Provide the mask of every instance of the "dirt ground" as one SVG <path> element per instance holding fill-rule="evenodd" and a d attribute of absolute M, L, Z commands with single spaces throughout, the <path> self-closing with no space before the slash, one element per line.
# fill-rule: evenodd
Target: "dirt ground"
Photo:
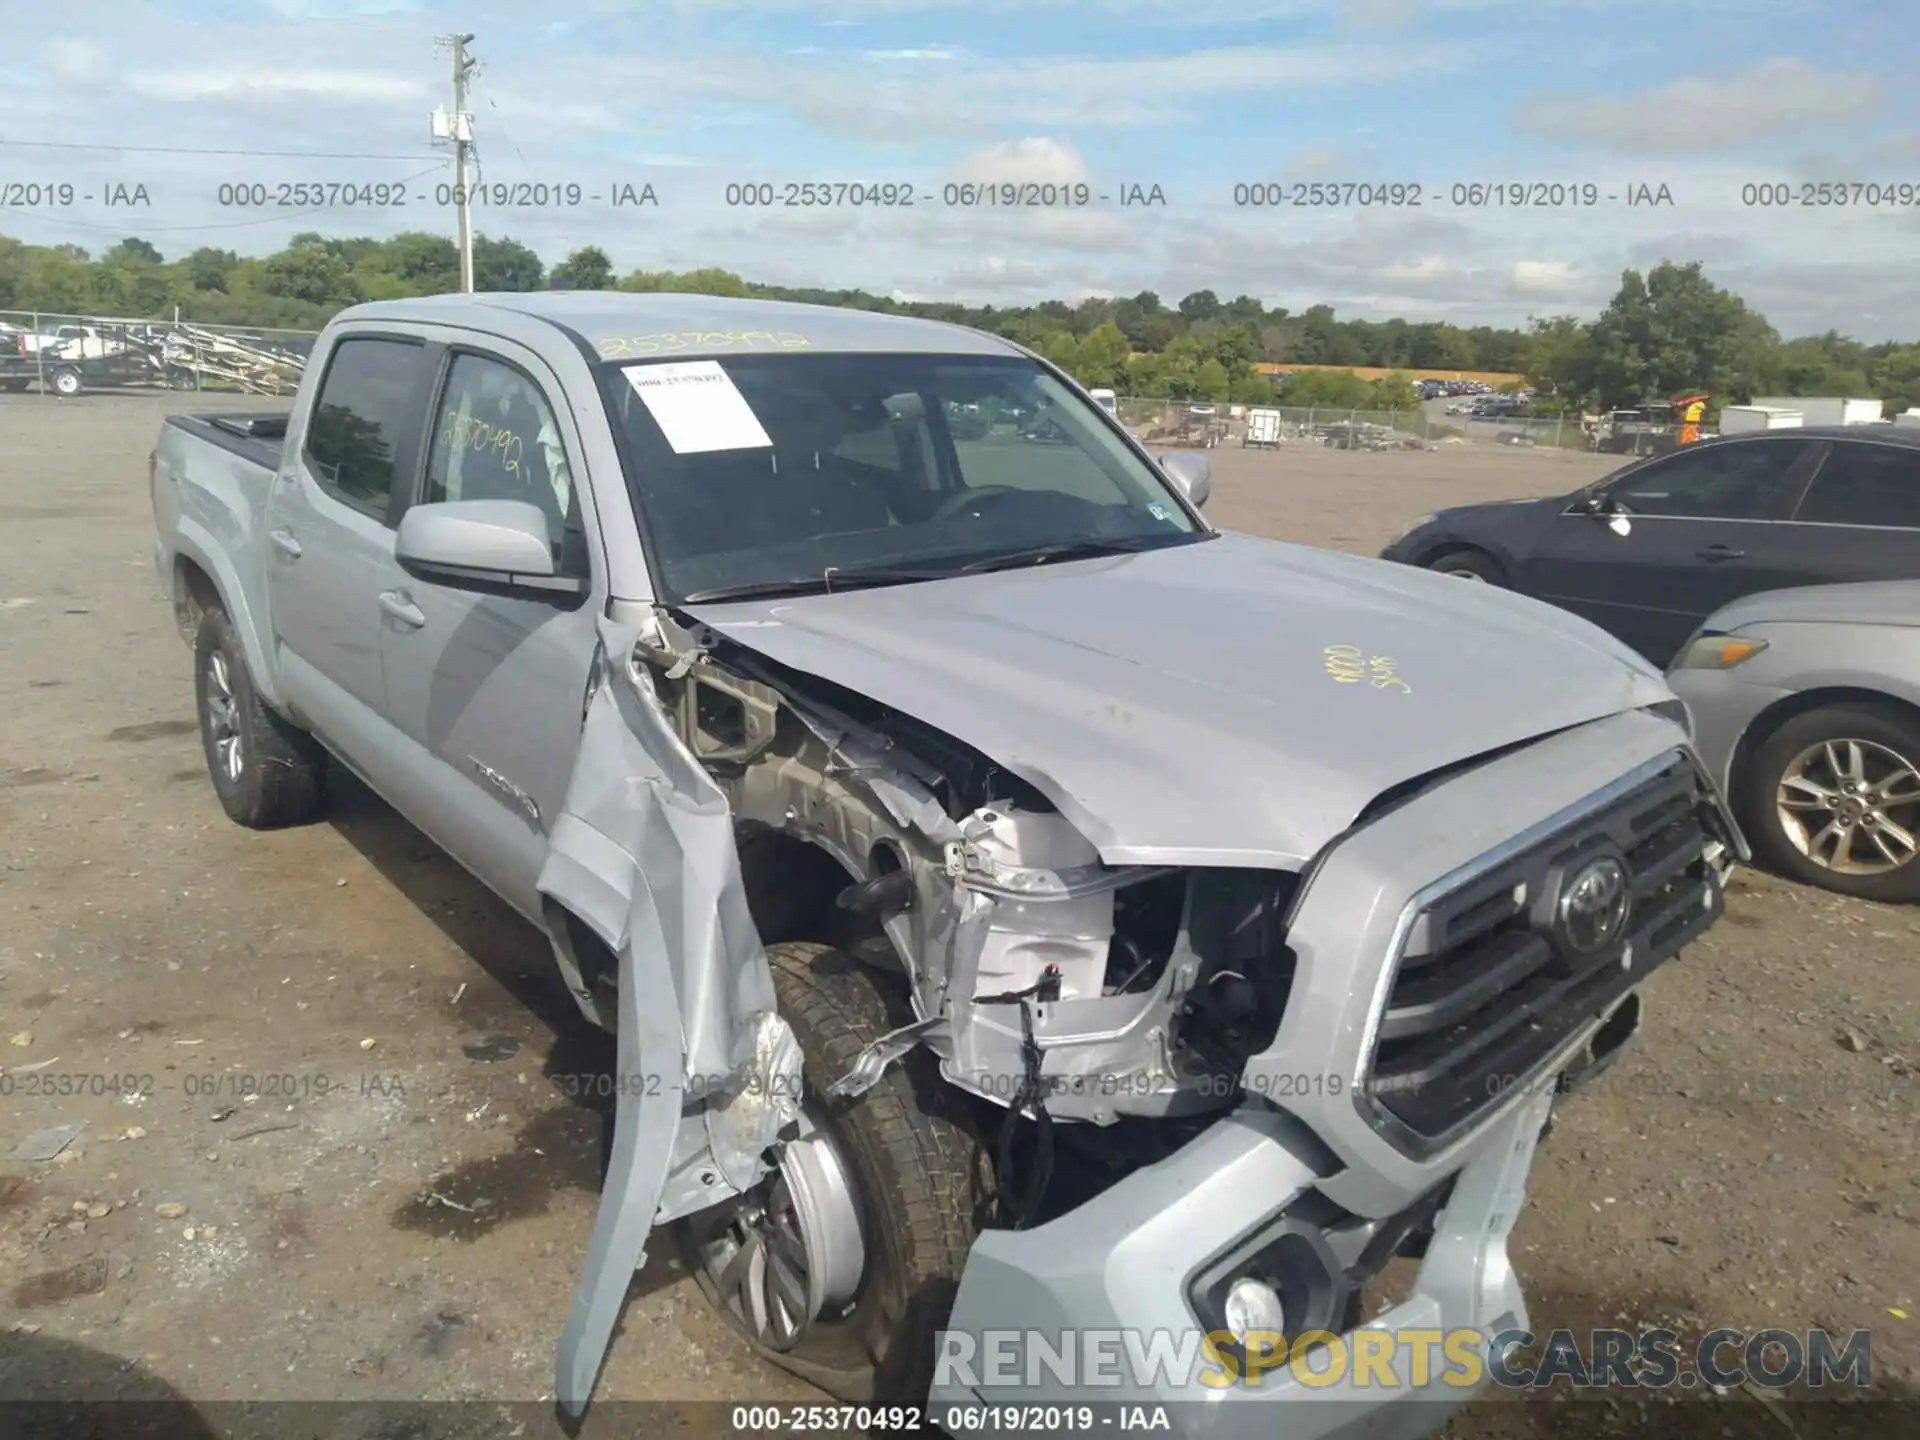
<path fill-rule="evenodd" d="M 539 938 L 381 802 L 346 785 L 327 823 L 261 836 L 228 823 L 208 786 L 195 733 L 189 663 L 154 578 L 144 458 L 174 397 L 0 397 L 0 1043 L 0 1394 L 116 1392 L 139 1381 L 200 1401 L 384 1398 L 543 1401 L 597 1196 L 600 1122 L 593 1091 L 611 1048 L 578 1020 Z M 1872 1330 L 1875 1383 L 1908 1394 L 1920 1354 L 1920 1182 L 1913 1069 L 1920 1060 L 1920 916 L 1742 874 L 1726 922 L 1650 982 L 1644 1035 L 1615 1072 L 1568 1104 L 1536 1167 L 1514 1254 L 1541 1332 L 1557 1326 Z M 1451 502 L 1569 490 L 1606 464 L 1559 452 L 1462 445 L 1424 454 L 1216 451 L 1212 515 L 1224 526 L 1369 553 L 1415 517 Z M 755 1359 L 714 1315 L 666 1248 L 659 1246 L 634 1291 L 598 1394 L 605 1398 L 806 1400 L 815 1392 Z M 1624 1435 L 1642 1423 L 1631 1403 L 1584 1398 L 1534 1409 L 1488 1400 L 1451 1428 L 1460 1436 Z M 1727 1403 L 1700 1434 L 1820 1435 L 1826 1413 Z M 72 1123 L 86 1128 L 53 1160 L 4 1159 L 36 1132 Z"/>

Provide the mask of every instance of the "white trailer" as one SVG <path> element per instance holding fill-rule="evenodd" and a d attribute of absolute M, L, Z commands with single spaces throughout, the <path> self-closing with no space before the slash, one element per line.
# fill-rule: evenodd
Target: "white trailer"
<path fill-rule="evenodd" d="M 1800 411 L 1807 426 L 1832 426 L 1870 423 L 1884 418 L 1884 404 L 1881 400 L 1840 397 L 1755 397 L 1752 403 L 1754 407 Z"/>
<path fill-rule="evenodd" d="M 1903 428 L 1920 428 L 1920 407 L 1910 408 L 1893 419 L 1891 424 Z"/>
<path fill-rule="evenodd" d="M 1719 433 L 1725 435 L 1777 429 L 1802 428 L 1807 422 L 1804 413 L 1795 409 L 1757 404 L 1724 407 L 1720 416 Z"/>
<path fill-rule="evenodd" d="M 1102 388 L 1095 388 L 1088 391 L 1089 397 L 1101 408 L 1114 417 L 1118 417 L 1116 392 L 1110 389 Z"/>
<path fill-rule="evenodd" d="M 1243 448 L 1250 446 L 1263 448 L 1280 445 L 1282 416 L 1276 409 L 1249 409 L 1242 441 Z"/>

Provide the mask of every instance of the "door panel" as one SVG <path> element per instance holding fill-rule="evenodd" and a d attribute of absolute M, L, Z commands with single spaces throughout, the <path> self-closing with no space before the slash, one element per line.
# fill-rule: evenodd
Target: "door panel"
<path fill-rule="evenodd" d="M 517 599 L 453 589 L 407 576 L 394 562 L 379 603 L 388 715 L 411 757 L 402 806 L 487 884 L 529 916 L 538 916 L 537 876 L 564 800 L 581 734 L 589 672 L 597 642 L 594 605 Z M 560 572 L 587 577 L 590 571 L 576 475 L 568 457 L 582 453 L 576 438 L 560 431 L 557 414 L 527 372 L 492 358 L 454 351 L 428 432 L 421 501 L 526 498 L 547 513 Z"/>
<path fill-rule="evenodd" d="M 1662 666 L 1709 613 L 1740 595 L 1802 583 L 1801 559 L 1787 519 L 1822 448 L 1808 440 L 1767 438 L 1692 448 L 1631 469 L 1601 491 L 1618 509 L 1612 514 L 1565 513 L 1552 519 L 1519 569 L 1519 588 L 1593 621 Z"/>
<path fill-rule="evenodd" d="M 1795 514 L 1792 528 L 1807 557 L 1808 583 L 1842 583 L 1920 578 L 1920 448 L 1881 442 L 1836 440 Z"/>
<path fill-rule="evenodd" d="M 392 564 L 394 533 L 386 522 L 395 486 L 411 459 L 426 366 L 425 349 L 419 342 L 389 337 L 348 336 L 334 349 L 309 423 L 272 482 L 267 508 L 269 616 L 289 702 L 325 740 L 377 784 L 386 705 L 377 598 Z"/>

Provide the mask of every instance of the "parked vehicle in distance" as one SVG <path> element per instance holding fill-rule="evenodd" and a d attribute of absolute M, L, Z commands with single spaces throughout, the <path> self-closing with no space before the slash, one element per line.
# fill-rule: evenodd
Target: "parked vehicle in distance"
<path fill-rule="evenodd" d="M 1107 388 L 1094 388 L 1089 390 L 1088 394 L 1095 404 L 1112 416 L 1118 417 L 1116 392 Z"/>
<path fill-rule="evenodd" d="M 1664 667 L 1710 612 L 1747 594 L 1799 585 L 1920 578 L 1920 435 L 1894 427 L 1809 427 L 1715 438 L 1633 463 L 1570 495 L 1456 507 L 1417 520 L 1381 552 L 1384 558 L 1517 590 L 1579 613 Z"/>
<path fill-rule="evenodd" d="M 202 742 L 217 799 L 236 823 L 264 828 L 319 816 L 333 766 L 357 775 L 542 931 L 581 1013 L 619 1037 L 610 1165 L 556 1369 L 560 1405 L 584 1410 L 649 1236 L 676 1234 L 706 1295 L 760 1353 L 850 1402 L 912 1406 L 1084 1401 L 1086 1390 L 935 1378 L 935 1338 L 1033 1326 L 1226 1336 L 1227 1351 L 1372 1323 L 1494 1334 L 1528 1324 L 1506 1243 L 1554 1097 L 1606 1068 L 1637 1029 L 1640 982 L 1718 920 L 1737 838 L 1661 673 L 1597 628 L 1533 600 L 1367 559 L 1212 530 L 1206 456 L 1152 457 L 1057 368 L 1003 338 L 903 316 L 688 295 L 569 292 L 420 298 L 350 307 L 328 323 L 288 416 L 177 416 L 162 428 L 150 471 L 158 572 L 189 644 Z M 1183 1400 L 1173 1434 L 1353 1436 L 1435 1429 L 1474 1393 L 1454 1375 L 1418 1394 L 1359 1382 L 1334 1410 L 1278 1375 L 1223 1390 L 1165 1373 L 1136 1376 L 1102 1399 Z M 1052 416 L 1059 444 L 962 438 L 950 422 L 971 409 Z M 1375 1314 L 1363 1288 L 1394 1255 L 1421 1258 L 1403 1298 Z"/>
<path fill-rule="evenodd" d="M 1790 878 L 1861 898 L 1890 902 L 1920 902 L 1920 580 L 1785 589 L 1750 595 L 1716 611 L 1680 651 L 1668 680 L 1690 709 L 1700 752 L 1713 769 L 1757 858 Z"/>
<path fill-rule="evenodd" d="M 0 392 L 22 393 L 38 384 L 62 397 L 78 395 L 88 387 L 89 377 L 98 378 L 108 362 L 97 360 L 59 358 L 46 348 L 35 350 L 29 346 L 29 332 L 16 332 L 9 347 L 0 349 Z"/>
<path fill-rule="evenodd" d="M 1242 447 L 1267 448 L 1277 447 L 1281 442 L 1282 414 L 1276 410 L 1255 407 L 1248 412 L 1242 437 Z"/>

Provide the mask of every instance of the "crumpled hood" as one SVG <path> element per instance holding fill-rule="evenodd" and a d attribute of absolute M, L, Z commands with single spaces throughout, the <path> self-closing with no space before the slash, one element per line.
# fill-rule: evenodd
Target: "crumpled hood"
<path fill-rule="evenodd" d="M 773 660 L 857 691 L 965 741 L 1048 796 L 1110 862 L 1297 868 L 1350 825 L 1371 800 L 1398 783 L 1515 742 L 1672 698 L 1658 671 L 1590 623 L 1522 595 L 1385 562 L 1227 533 L 1209 541 L 1132 555 L 819 596 L 687 607 L 698 620 Z"/>

